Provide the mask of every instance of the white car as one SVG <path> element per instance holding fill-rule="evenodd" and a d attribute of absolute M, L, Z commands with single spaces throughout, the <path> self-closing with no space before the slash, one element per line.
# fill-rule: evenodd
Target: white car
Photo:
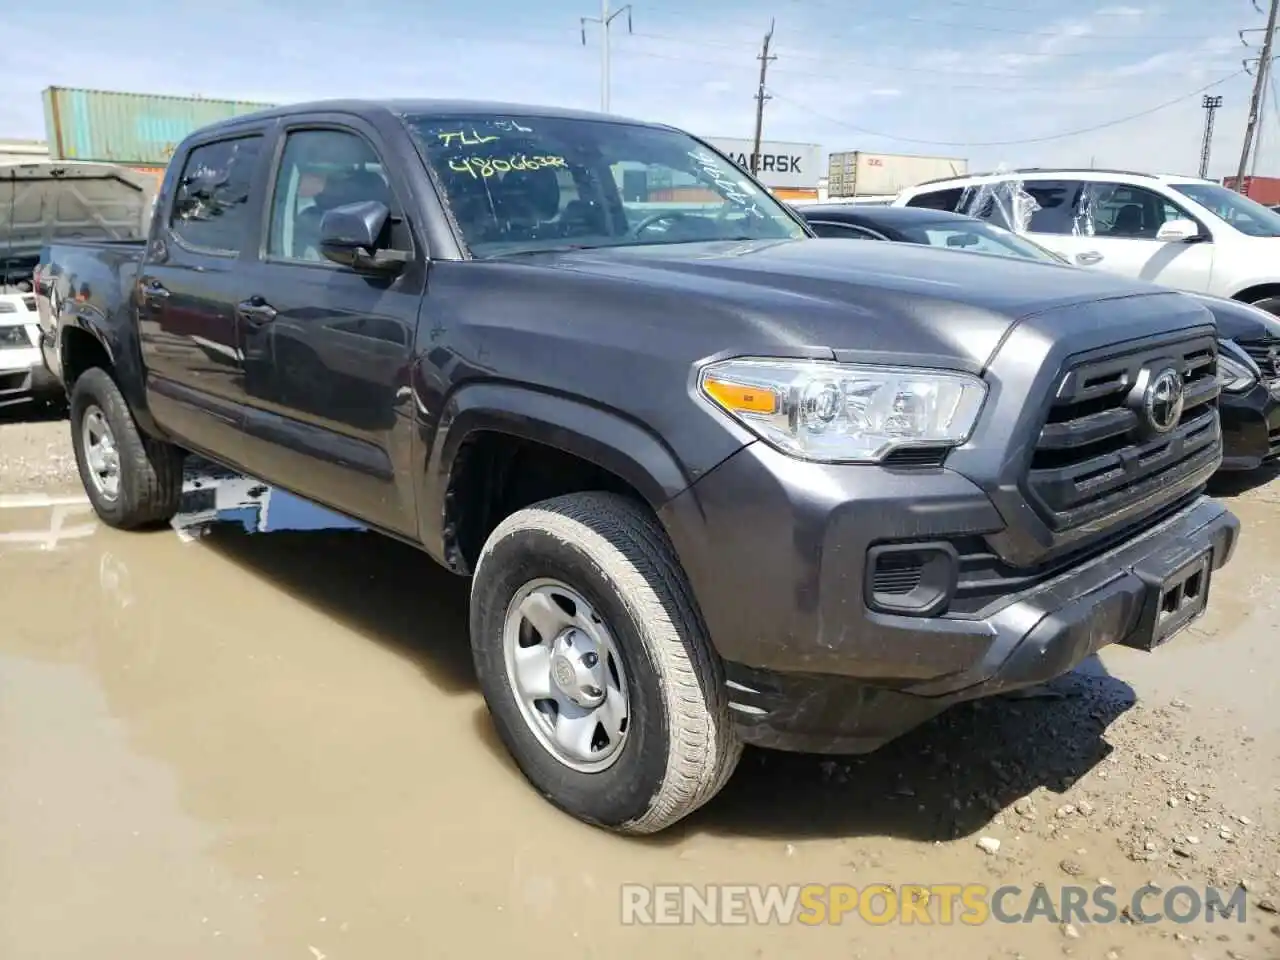
<path fill-rule="evenodd" d="M 39 327 L 34 294 L 0 288 L 0 408 L 36 400 L 55 400 L 63 394 L 61 386 L 49 373 L 44 365 L 39 347 Z"/>
<path fill-rule="evenodd" d="M 1111 272 L 1179 289 L 1249 302 L 1280 316 L 1280 213 L 1212 181 L 1188 177 L 1102 170 L 1032 169 L 950 178 L 906 188 L 892 204 L 968 213 L 1013 229 L 1079 266 Z"/>

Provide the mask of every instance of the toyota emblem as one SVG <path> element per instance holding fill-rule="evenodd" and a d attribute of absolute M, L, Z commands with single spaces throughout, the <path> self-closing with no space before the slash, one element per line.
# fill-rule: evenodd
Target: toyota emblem
<path fill-rule="evenodd" d="M 1144 395 L 1143 402 L 1147 420 L 1156 434 L 1168 433 L 1180 422 L 1185 400 L 1183 380 L 1178 371 L 1172 368 L 1165 368 L 1158 372 L 1150 381 Z"/>

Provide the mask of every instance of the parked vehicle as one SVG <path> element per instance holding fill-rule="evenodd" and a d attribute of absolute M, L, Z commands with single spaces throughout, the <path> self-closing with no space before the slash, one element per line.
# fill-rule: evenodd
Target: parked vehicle
<path fill-rule="evenodd" d="M 33 287 L 33 273 L 43 245 L 59 238 L 137 236 L 146 228 L 150 197 L 144 180 L 131 172 L 108 164 L 37 161 L 0 163 L 0 407 L 64 398 L 63 387 L 48 371 L 41 359 L 37 310 Z"/>
<path fill-rule="evenodd" d="M 893 204 L 968 213 L 1013 229 L 1080 266 L 1162 284 L 1180 290 L 1210 294 L 1257 305 L 1271 313 L 1280 313 L 1280 214 L 1220 184 L 1195 178 L 1102 170 L 1049 170 L 1031 169 L 940 180 L 903 190 Z"/>
<path fill-rule="evenodd" d="M 1220 414 L 1223 426 L 1224 456 L 1221 470 L 1252 470 L 1280 456 L 1280 362 L 1276 361 L 1280 344 L 1280 322 L 1264 310 L 1232 300 L 1194 293 L 1213 312 L 1220 336 L 1219 351 Z M 800 211 L 818 236 L 925 244 L 968 252 L 1024 258 L 1064 266 L 1068 261 L 1033 241 L 990 222 L 962 214 L 915 207 L 878 207 L 869 209 L 839 204 L 806 207 Z"/>
<path fill-rule="evenodd" d="M 0 409 L 37 401 L 60 400 L 65 394 L 60 382 L 53 377 L 43 363 L 39 346 L 39 328 L 35 297 L 30 291 L 24 292 L 21 285 L 0 285 Z"/>
<path fill-rule="evenodd" d="M 1222 457 L 1213 315 L 1189 296 L 1126 280 L 892 244 L 849 245 L 817 238 L 760 184 L 704 142 L 676 129 L 587 113 L 466 102 L 326 102 L 278 109 L 210 126 L 180 143 L 167 172 L 147 242 L 54 242 L 42 254 L 39 298 L 46 361 L 70 389 L 73 446 L 88 495 L 106 524 L 131 529 L 170 519 L 177 507 L 184 451 L 194 451 L 413 544 L 471 582 L 471 639 L 478 679 L 500 737 L 529 781 L 553 803 L 588 822 L 635 834 L 662 830 L 715 796 L 733 772 L 742 744 L 834 752 L 866 752 L 954 704 L 1054 678 L 1106 643 L 1153 650 L 1205 610 L 1212 573 L 1232 556 L 1240 522 L 1201 491 Z M 697 183 L 686 209 L 623 200 L 621 180 L 633 198 Z"/>

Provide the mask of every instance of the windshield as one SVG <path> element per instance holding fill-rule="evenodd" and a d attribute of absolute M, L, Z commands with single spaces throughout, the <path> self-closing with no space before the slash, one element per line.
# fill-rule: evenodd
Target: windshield
<path fill-rule="evenodd" d="M 1061 264 L 1065 262 L 1062 258 L 1042 247 L 1001 227 L 982 221 L 967 222 L 949 220 L 937 222 L 895 227 L 912 242 L 973 252 Z"/>
<path fill-rule="evenodd" d="M 1240 232 L 1253 237 L 1280 237 L 1280 213 L 1258 203 L 1247 197 L 1221 185 L 1204 183 L 1171 184 L 1172 189 L 1188 197 Z"/>
<path fill-rule="evenodd" d="M 722 240 L 789 239 L 807 237 L 805 229 L 786 213 L 780 203 L 750 181 L 739 168 L 685 134 L 671 130 L 603 120 L 490 116 L 457 117 L 411 116 L 407 119 L 472 254 L 481 258 L 557 249 Z"/>

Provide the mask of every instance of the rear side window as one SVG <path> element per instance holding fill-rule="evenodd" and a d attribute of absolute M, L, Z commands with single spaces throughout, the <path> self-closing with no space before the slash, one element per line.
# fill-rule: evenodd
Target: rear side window
<path fill-rule="evenodd" d="M 190 246 L 224 254 L 237 254 L 243 247 L 249 234 L 251 219 L 248 201 L 262 144 L 260 135 L 213 142 L 195 148 L 188 156 L 177 186 L 169 228 L 179 239 Z"/>
<path fill-rule="evenodd" d="M 1071 235 L 1075 232 L 1076 205 L 1082 184 L 1078 181 L 1060 181 L 1038 180 L 1023 182 L 1023 188 L 1035 202 L 1037 206 L 1026 229 L 1032 233 L 1063 235 Z"/>
<path fill-rule="evenodd" d="M 948 189 L 928 192 L 919 194 L 908 201 L 906 206 L 931 209 L 950 212 L 955 212 L 963 194 L 963 188 Z"/>

